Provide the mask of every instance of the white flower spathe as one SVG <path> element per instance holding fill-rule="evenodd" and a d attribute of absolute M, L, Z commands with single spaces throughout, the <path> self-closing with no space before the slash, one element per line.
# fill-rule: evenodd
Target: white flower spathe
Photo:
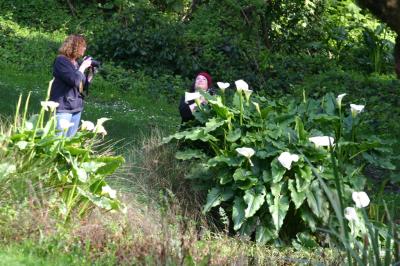
<path fill-rule="evenodd" d="M 103 136 L 107 135 L 107 131 L 105 129 L 102 125 L 97 125 L 94 130 L 94 132 L 98 134 L 102 134 Z"/>
<path fill-rule="evenodd" d="M 291 169 L 291 166 L 292 162 L 297 162 L 299 160 L 299 156 L 295 154 L 292 154 L 288 152 L 282 152 L 278 158 L 279 163 L 280 162 L 282 166 L 289 170 Z"/>
<path fill-rule="evenodd" d="M 355 203 L 357 208 L 363 208 L 368 206 L 370 202 L 370 200 L 368 196 L 365 192 L 361 191 L 359 192 L 353 192 L 352 194 L 352 198 Z"/>
<path fill-rule="evenodd" d="M 105 135 L 107 135 L 107 131 L 105 129 L 103 125 L 103 123 L 109 120 L 112 120 L 109 118 L 99 118 L 101 119 L 97 119 L 97 123 L 93 131 L 96 133 L 101 134 L 104 136 Z"/>
<path fill-rule="evenodd" d="M 352 114 L 355 115 L 363 111 L 363 110 L 365 106 L 366 105 L 362 105 L 350 104 Z"/>
<path fill-rule="evenodd" d="M 225 91 L 225 89 L 227 89 L 230 85 L 230 83 L 218 82 L 217 83 L 218 87 L 223 91 Z"/>
<path fill-rule="evenodd" d="M 59 103 L 52 101 L 41 101 L 41 106 L 47 111 L 52 111 L 59 106 Z"/>
<path fill-rule="evenodd" d="M 255 107 L 257 111 L 260 115 L 261 117 L 261 113 L 259 105 L 257 102 L 252 102 L 252 103 Z"/>
<path fill-rule="evenodd" d="M 104 186 L 102 188 L 102 194 L 108 194 L 110 198 L 115 199 L 116 197 L 116 190 L 113 189 L 108 185 Z"/>
<path fill-rule="evenodd" d="M 201 96 L 202 95 L 198 92 L 185 92 L 185 101 L 186 103 L 193 100 L 199 99 Z"/>
<path fill-rule="evenodd" d="M 243 80 L 238 80 L 236 81 L 235 82 L 235 86 L 236 84 L 237 91 L 241 92 L 242 91 L 247 91 L 248 89 L 248 84 Z"/>
<path fill-rule="evenodd" d="M 244 90 L 245 95 L 247 103 L 248 101 L 249 103 L 250 95 L 251 95 L 253 91 L 251 90 Z"/>
<path fill-rule="evenodd" d="M 89 121 L 82 120 L 81 130 L 82 128 L 82 130 L 93 131 L 95 128 L 95 126 L 93 122 Z"/>
<path fill-rule="evenodd" d="M 340 108 L 341 104 L 343 97 L 347 95 L 348 94 L 345 93 L 338 95 L 336 99 L 337 103 Z"/>
<path fill-rule="evenodd" d="M 61 129 L 66 130 L 75 124 L 65 119 L 60 119 L 59 121 L 59 125 Z"/>
<path fill-rule="evenodd" d="M 346 207 L 344 210 L 344 214 L 345 218 L 349 221 L 357 221 L 358 219 L 357 213 L 355 209 L 356 208 L 350 207 Z"/>
<path fill-rule="evenodd" d="M 236 151 L 241 155 L 247 158 L 248 159 L 251 166 L 254 166 L 250 158 L 255 154 L 255 151 L 251 148 L 245 147 L 241 147 L 243 148 L 236 148 Z"/>
<path fill-rule="evenodd" d="M 315 137 L 311 137 L 310 136 L 309 141 L 314 143 L 317 146 L 328 146 L 328 148 L 331 144 L 333 146 L 335 142 L 333 141 L 335 141 L 333 137 L 325 136 L 317 136 Z"/>
<path fill-rule="evenodd" d="M 240 148 L 236 148 L 236 150 L 239 154 L 244 156 L 249 159 L 250 158 L 255 154 L 255 151 L 251 148 L 244 147 Z"/>
<path fill-rule="evenodd" d="M 110 118 L 106 118 L 102 117 L 104 118 L 97 119 L 97 122 L 96 126 L 102 126 L 104 122 L 109 121 L 107 120 L 112 120 Z"/>

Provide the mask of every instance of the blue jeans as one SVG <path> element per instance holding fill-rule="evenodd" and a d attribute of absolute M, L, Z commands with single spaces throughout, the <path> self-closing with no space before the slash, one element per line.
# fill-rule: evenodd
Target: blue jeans
<path fill-rule="evenodd" d="M 71 113 L 58 113 L 57 111 L 56 116 L 57 122 L 56 129 L 60 131 L 56 134 L 59 135 L 63 135 L 67 137 L 71 137 L 75 135 L 79 127 L 81 115 L 81 112 Z M 74 124 L 70 127 L 68 129 L 66 132 L 62 129 L 61 129 L 59 121 L 62 119 L 64 119 Z"/>

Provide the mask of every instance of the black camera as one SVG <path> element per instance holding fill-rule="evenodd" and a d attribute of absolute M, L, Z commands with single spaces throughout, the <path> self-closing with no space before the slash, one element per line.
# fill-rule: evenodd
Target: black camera
<path fill-rule="evenodd" d="M 91 63 L 91 67 L 95 68 L 99 68 L 101 66 L 101 62 L 96 60 L 92 59 Z"/>
<path fill-rule="evenodd" d="M 101 61 L 96 60 L 94 59 L 90 56 L 86 56 L 79 62 L 78 63 L 79 65 L 85 60 L 90 58 L 91 59 L 91 63 L 90 68 L 99 68 L 101 65 Z"/>

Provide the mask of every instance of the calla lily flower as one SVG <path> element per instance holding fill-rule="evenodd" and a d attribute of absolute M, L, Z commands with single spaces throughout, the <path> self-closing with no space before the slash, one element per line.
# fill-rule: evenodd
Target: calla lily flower
<path fill-rule="evenodd" d="M 235 86 L 236 84 L 237 91 L 241 92 L 242 91 L 247 91 L 248 89 L 248 84 L 243 80 L 238 80 L 236 81 L 235 82 Z"/>
<path fill-rule="evenodd" d="M 291 166 L 292 162 L 297 162 L 299 160 L 299 156 L 295 154 L 291 154 L 288 152 L 282 152 L 278 158 L 279 163 L 280 162 L 282 166 L 289 170 L 291 169 Z"/>
<path fill-rule="evenodd" d="M 255 154 L 255 151 L 251 148 L 245 147 L 241 147 L 243 148 L 236 148 L 236 151 L 241 155 L 245 157 L 249 160 L 251 166 L 254 166 L 250 158 Z"/>
<path fill-rule="evenodd" d="M 347 95 L 348 94 L 344 93 L 339 95 L 338 95 L 336 99 L 337 103 L 340 109 L 342 101 L 343 97 Z"/>
<path fill-rule="evenodd" d="M 314 137 L 310 137 L 309 140 L 309 141 L 314 143 L 317 147 L 320 146 L 328 146 L 328 148 L 331 144 L 333 146 L 335 142 L 333 137 L 325 136 L 318 136 Z"/>
<path fill-rule="evenodd" d="M 94 132 L 98 134 L 102 134 L 103 136 L 107 135 L 107 131 L 105 129 L 102 125 L 97 125 L 94 130 Z"/>
<path fill-rule="evenodd" d="M 365 192 L 361 191 L 362 192 L 353 192 L 352 194 L 352 198 L 355 203 L 357 208 L 363 208 L 368 206 L 370 202 L 370 200 L 368 196 Z"/>
<path fill-rule="evenodd" d="M 230 85 L 231 84 L 222 82 L 217 82 L 218 87 L 224 92 L 226 88 L 227 89 Z"/>
<path fill-rule="evenodd" d="M 185 92 L 185 101 L 186 103 L 193 100 L 199 99 L 201 96 L 202 95 L 198 92 L 194 92 L 190 93 L 191 92 Z"/>
<path fill-rule="evenodd" d="M 352 115 L 355 116 L 359 113 L 362 112 L 365 106 L 366 105 L 362 105 L 350 104 Z"/>
<path fill-rule="evenodd" d="M 52 111 L 59 106 L 59 103 L 52 101 L 41 101 L 41 106 L 47 111 Z"/>
<path fill-rule="evenodd" d="M 257 102 L 252 102 L 252 103 L 255 107 L 257 111 L 260 115 L 261 117 L 261 113 L 259 105 Z"/>
<path fill-rule="evenodd" d="M 84 130 L 89 131 L 93 131 L 95 128 L 94 122 L 93 124 L 91 121 L 86 121 L 82 120 L 82 122 L 81 129 Z"/>
<path fill-rule="evenodd" d="M 65 119 L 60 119 L 59 122 L 60 125 L 59 125 L 61 129 L 66 130 L 75 124 Z"/>
<path fill-rule="evenodd" d="M 108 194 L 110 198 L 115 199 L 116 197 L 116 190 L 112 189 L 109 185 L 106 185 L 102 187 L 102 194 Z"/>
<path fill-rule="evenodd" d="M 244 90 L 245 95 L 247 103 L 248 101 L 249 103 L 250 95 L 251 95 L 253 91 L 251 90 Z"/>
<path fill-rule="evenodd" d="M 97 119 L 97 125 L 95 126 L 102 126 L 104 122 L 109 121 L 107 120 L 112 120 L 109 118 L 99 118 L 101 119 Z"/>
<path fill-rule="evenodd" d="M 344 210 L 344 217 L 349 221 L 357 221 L 358 219 L 357 213 L 355 208 L 351 207 L 346 207 Z"/>

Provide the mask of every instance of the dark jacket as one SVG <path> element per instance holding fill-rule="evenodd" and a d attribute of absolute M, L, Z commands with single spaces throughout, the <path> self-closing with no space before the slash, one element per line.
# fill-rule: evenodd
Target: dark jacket
<path fill-rule="evenodd" d="M 189 105 L 193 104 L 194 102 L 194 100 L 192 100 L 187 103 L 185 101 L 185 96 L 182 96 L 180 100 L 179 109 L 180 114 L 182 119 L 182 123 L 187 122 L 194 119 L 194 117 L 191 110 L 190 109 Z"/>
<path fill-rule="evenodd" d="M 53 70 L 54 82 L 53 82 L 50 94 L 50 100 L 59 103 L 59 107 L 57 108 L 57 112 L 72 113 L 79 112 L 83 110 L 83 95 L 80 93 L 79 88 L 82 82 L 85 83 L 86 79 L 85 75 L 78 70 L 78 66 L 75 66 L 66 56 L 60 55 L 54 60 Z"/>
<path fill-rule="evenodd" d="M 182 123 L 194 120 L 194 117 L 191 110 L 190 109 L 189 105 L 193 104 L 195 102 L 194 100 L 188 101 L 188 103 L 185 102 L 185 96 L 182 96 L 180 100 L 179 107 L 179 111 L 182 119 Z M 214 95 L 215 93 L 214 89 L 213 88 L 209 88 L 207 91 L 210 95 Z M 193 87 L 189 92 L 193 92 L 195 91 Z"/>

